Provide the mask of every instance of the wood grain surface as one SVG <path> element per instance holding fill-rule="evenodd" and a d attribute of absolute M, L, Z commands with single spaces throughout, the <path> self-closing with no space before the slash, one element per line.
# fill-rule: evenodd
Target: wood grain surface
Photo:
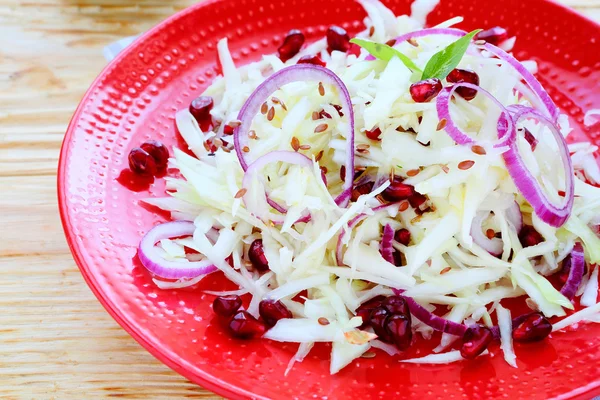
<path fill-rule="evenodd" d="M 194 2 L 190 0 L 0 0 L 0 399 L 102 399 L 114 397 L 148 399 L 202 398 L 214 399 L 219 397 L 189 382 L 156 360 L 139 345 L 107 314 L 84 282 L 72 258 L 64 238 L 57 207 L 56 172 L 61 142 L 71 116 L 88 86 L 105 65 L 101 49 L 110 42 L 145 31 L 163 19 Z M 567 4 L 600 22 L 600 0 L 562 0 Z"/>

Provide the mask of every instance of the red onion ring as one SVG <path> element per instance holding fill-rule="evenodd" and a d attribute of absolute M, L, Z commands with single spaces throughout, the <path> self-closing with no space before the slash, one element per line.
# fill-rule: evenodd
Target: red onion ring
<path fill-rule="evenodd" d="M 349 203 L 352 187 L 354 171 L 354 113 L 349 92 L 343 82 L 334 72 L 319 66 L 308 64 L 297 64 L 283 69 L 273 74 L 258 86 L 256 90 L 251 94 L 242 107 L 238 115 L 241 125 L 234 129 L 234 142 L 237 156 L 244 171 L 248 170 L 248 164 L 243 148 L 248 142 L 248 135 L 254 116 L 259 112 L 260 108 L 270 95 L 285 85 L 294 82 L 320 82 L 335 86 L 339 91 L 342 109 L 342 113 L 348 117 L 350 127 L 346 133 L 347 146 L 346 175 L 342 193 L 336 199 L 336 203 L 342 207 L 346 207 Z M 270 203 L 278 211 L 283 212 L 284 208 L 278 208 Z"/>
<path fill-rule="evenodd" d="M 146 269 L 155 275 L 167 279 L 190 279 L 217 271 L 217 268 L 207 260 L 195 262 L 185 262 L 169 261 L 162 258 L 155 247 L 155 244 L 162 239 L 169 239 L 177 237 L 193 235 L 195 228 L 193 222 L 181 221 L 163 223 L 154 227 L 142 238 L 138 248 L 138 256 L 141 262 Z"/>
<path fill-rule="evenodd" d="M 411 39 L 434 35 L 444 35 L 460 37 L 464 36 L 467 32 L 459 29 L 449 28 L 429 28 L 411 32 L 404 34 L 395 38 L 395 43 L 394 47 L 403 42 Z M 370 55 L 364 60 L 371 61 L 376 59 L 374 56 Z"/>
<path fill-rule="evenodd" d="M 380 244 L 380 253 L 385 260 L 393 264 L 394 264 L 393 251 L 394 250 L 392 244 L 394 236 L 394 230 L 390 224 L 386 224 L 384 228 L 382 238 Z"/>
<path fill-rule="evenodd" d="M 503 242 L 500 238 L 495 238 L 489 239 L 482 231 L 482 225 L 483 221 L 487 218 L 490 213 L 489 211 L 481 211 L 476 214 L 473 220 L 470 233 L 472 237 L 474 242 L 482 248 L 494 256 L 498 256 L 502 254 L 503 248 Z"/>
<path fill-rule="evenodd" d="M 507 151 L 502 154 L 507 168 L 517 188 L 526 200 L 529 202 L 540 219 L 550 225 L 555 227 L 559 227 L 563 225 L 569 217 L 572 209 L 574 197 L 573 167 L 570 155 L 565 139 L 554 124 L 548 118 L 538 111 L 525 107 L 519 107 L 513 117 L 515 126 L 522 117 L 532 116 L 537 118 L 539 122 L 547 125 L 556 140 L 565 171 L 566 192 L 565 201 L 561 204 L 554 204 L 546 195 L 533 175 L 529 172 L 518 151 L 518 146 L 515 144 Z"/>
<path fill-rule="evenodd" d="M 276 162 L 284 162 L 290 164 L 311 168 L 312 166 L 312 161 L 307 157 L 300 153 L 289 151 L 272 151 L 260 157 L 247 167 L 247 168 L 242 181 L 242 188 L 247 189 L 242 198 L 247 208 L 250 203 L 249 198 L 250 194 L 248 189 L 249 189 L 253 175 L 258 173 L 263 168 L 267 165 Z M 269 213 L 267 215 L 263 215 L 252 213 L 259 218 L 267 217 L 272 223 L 283 223 L 285 217 Z M 306 222 L 310 219 L 310 215 L 303 217 L 295 222 Z M 270 203 L 267 195 L 267 202 L 272 206 L 277 203 L 271 200 Z M 279 211 L 278 207 L 272 207 L 274 208 Z M 284 208 L 283 209 L 286 213 L 288 211 Z M 248 211 L 253 212 L 249 208 Z"/>
<path fill-rule="evenodd" d="M 508 109 L 501 104 L 493 95 L 484 89 L 476 85 L 464 82 L 445 88 L 441 91 L 436 100 L 436 107 L 439 120 L 445 119 L 446 123 L 445 130 L 450 137 L 457 143 L 462 145 L 471 144 L 478 144 L 475 140 L 462 131 L 454 122 L 449 109 L 450 101 L 455 90 L 460 87 L 466 87 L 480 92 L 490 99 L 497 106 L 501 109 L 502 113 L 498 120 L 497 126 L 498 132 L 498 140 L 493 144 L 496 148 L 508 145 L 514 141 L 516 134 L 513 122 Z"/>
<path fill-rule="evenodd" d="M 580 242 L 576 242 L 572 251 L 569 257 L 563 261 L 563 268 L 569 268 L 569 274 L 567 280 L 560 291 L 562 294 L 570 300 L 572 300 L 580 286 L 584 275 L 585 266 L 584 251 L 582 244 Z"/>

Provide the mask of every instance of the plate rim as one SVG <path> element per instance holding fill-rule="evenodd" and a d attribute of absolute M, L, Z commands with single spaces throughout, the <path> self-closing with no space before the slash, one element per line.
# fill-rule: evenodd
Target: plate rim
<path fill-rule="evenodd" d="M 86 283 L 105 310 L 128 334 L 156 359 L 174 371 L 201 388 L 231 399 L 268 399 L 268 398 L 241 388 L 233 384 L 213 376 L 204 369 L 198 369 L 198 373 L 193 372 L 188 368 L 176 357 L 172 357 L 136 330 L 132 323 L 114 307 L 114 303 L 99 289 L 96 281 L 91 274 L 81 254 L 77 240 L 73 233 L 67 205 L 65 182 L 68 156 L 71 146 L 71 140 L 85 105 L 92 95 L 93 91 L 112 70 L 126 57 L 137 50 L 139 46 L 150 38 L 182 18 L 203 8 L 214 4 L 236 0 L 201 0 L 200 2 L 187 7 L 171 15 L 140 35 L 103 68 L 96 78 L 92 81 L 77 106 L 71 118 L 64 135 L 59 156 L 57 171 L 57 192 L 59 213 L 67 244 L 75 262 Z M 600 379 L 555 397 L 554 399 L 583 399 L 600 394 Z M 568 6 L 555 0 L 538 0 L 559 8 L 563 12 L 575 15 L 592 23 L 600 30 L 600 23 Z"/>

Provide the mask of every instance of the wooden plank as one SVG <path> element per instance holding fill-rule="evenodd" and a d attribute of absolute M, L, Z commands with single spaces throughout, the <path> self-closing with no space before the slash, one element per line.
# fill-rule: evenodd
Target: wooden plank
<path fill-rule="evenodd" d="M 0 0 L 0 84 L 0 223 L 3 233 L 0 239 L 0 396 L 4 399 L 104 399 L 114 397 L 141 399 L 218 398 L 168 369 L 145 351 L 105 312 L 83 280 L 68 250 L 58 215 L 56 193 L 56 169 L 61 142 L 72 113 L 89 85 L 105 64 L 101 50 L 107 44 L 124 36 L 141 33 L 175 12 L 196 2 L 192 0 L 137 0 L 131 3 L 120 0 Z M 562 0 L 567 4 L 600 21 L 600 0 Z"/>

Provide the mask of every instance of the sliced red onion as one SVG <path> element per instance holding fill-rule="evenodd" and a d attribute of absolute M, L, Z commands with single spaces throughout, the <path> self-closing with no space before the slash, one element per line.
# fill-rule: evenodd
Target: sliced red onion
<path fill-rule="evenodd" d="M 407 33 L 402 35 L 395 38 L 396 43 L 394 47 L 405 41 L 412 39 L 429 36 L 436 35 L 445 35 L 459 37 L 466 35 L 465 31 L 459 29 L 449 28 L 429 28 Z M 370 60 L 375 60 L 375 57 L 371 55 L 368 55 L 365 60 L 372 61 Z"/>
<path fill-rule="evenodd" d="M 182 262 L 165 260 L 156 249 L 155 244 L 161 240 L 193 235 L 195 228 L 193 222 L 180 221 L 160 224 L 151 229 L 142 239 L 138 248 L 138 257 L 145 268 L 155 275 L 167 279 L 191 279 L 217 271 L 217 269 L 211 262 L 207 260 L 195 262 Z"/>
<path fill-rule="evenodd" d="M 506 217 L 508 221 L 515 229 L 518 235 L 523 227 L 523 217 L 518 203 L 515 200 L 512 205 L 506 210 Z"/>
<path fill-rule="evenodd" d="M 507 52 L 491 44 L 486 43 L 483 48 L 507 63 L 513 67 L 542 102 L 546 116 L 551 118 L 552 122 L 557 122 L 560 113 L 558 108 L 541 84 L 530 71 L 526 69 L 526 67 Z"/>
<path fill-rule="evenodd" d="M 457 143 L 462 145 L 469 144 L 478 144 L 475 140 L 462 131 L 453 121 L 450 111 L 450 101 L 455 90 L 460 87 L 464 87 L 475 90 L 483 94 L 487 97 L 497 106 L 501 109 L 502 113 L 497 123 L 498 135 L 498 140 L 493 143 L 495 148 L 502 147 L 510 144 L 514 141 L 516 133 L 514 128 L 514 124 L 510 115 L 509 110 L 500 103 L 491 93 L 476 85 L 464 82 L 460 82 L 448 87 L 441 91 L 436 100 L 436 106 L 439 120 L 446 120 L 445 130 L 452 139 Z"/>
<path fill-rule="evenodd" d="M 342 192 L 336 199 L 336 203 L 342 207 L 346 207 L 349 202 L 352 188 L 354 169 L 354 113 L 349 92 L 340 78 L 333 72 L 328 69 L 319 66 L 308 64 L 297 64 L 283 69 L 268 77 L 249 97 L 238 114 L 238 118 L 241 123 L 234 131 L 234 141 L 237 156 L 244 171 L 248 170 L 248 163 L 243 148 L 249 142 L 248 134 L 254 117 L 259 111 L 262 105 L 269 97 L 273 93 L 285 85 L 294 82 L 319 82 L 332 85 L 339 91 L 342 109 L 342 113 L 347 116 L 349 122 L 346 137 L 347 141 L 346 177 Z"/>
<path fill-rule="evenodd" d="M 447 319 L 437 316 L 429 311 L 418 303 L 413 298 L 402 295 L 403 290 L 393 289 L 394 293 L 404 298 L 409 308 L 410 312 L 414 317 L 435 330 L 462 337 L 468 329 L 466 325 L 447 320 Z"/>
<path fill-rule="evenodd" d="M 502 254 L 503 248 L 503 242 L 500 238 L 495 238 L 489 239 L 482 231 L 482 224 L 485 219 L 489 216 L 490 212 L 488 211 L 479 211 L 473 219 L 470 233 L 472 237 L 474 242 L 479 246 L 494 256 L 498 256 Z"/>
<path fill-rule="evenodd" d="M 385 260 L 393 264 L 394 264 L 393 253 L 393 248 L 392 244 L 394 235 L 394 230 L 390 224 L 386 224 L 384 228 L 382 238 L 380 244 L 380 253 Z"/>
<path fill-rule="evenodd" d="M 529 202 L 540 219 L 550 225 L 555 227 L 559 227 L 563 225 L 569 217 L 573 206 L 574 195 L 573 168 L 569 151 L 566 142 L 564 138 L 556 126 L 545 116 L 540 112 L 531 108 L 523 107 L 519 107 L 513 116 L 515 126 L 521 118 L 528 117 L 534 117 L 541 123 L 547 125 L 556 140 L 565 172 L 565 180 L 566 184 L 564 201 L 560 204 L 554 204 L 546 195 L 538 182 L 527 168 L 518 150 L 518 146 L 514 145 L 507 151 L 502 154 L 507 168 L 516 186 L 525 199 Z"/>
<path fill-rule="evenodd" d="M 582 244 L 578 241 L 574 246 L 574 247 L 569 257 L 563 261 L 563 268 L 569 268 L 569 274 L 566 282 L 560 291 L 562 294 L 570 300 L 572 300 L 580 286 L 584 275 L 585 266 L 584 251 Z"/>
<path fill-rule="evenodd" d="M 242 181 L 242 186 L 246 191 L 243 196 L 244 203 L 248 209 L 250 192 L 249 190 L 253 176 L 263 169 L 266 165 L 277 162 L 281 162 L 310 168 L 312 165 L 312 161 L 307 157 L 300 153 L 292 151 L 272 151 L 260 157 L 247 167 L 247 168 Z M 259 218 L 265 218 L 274 223 L 283 223 L 285 217 L 281 215 L 277 215 L 269 212 L 265 215 L 254 210 L 249 209 L 249 211 Z M 307 222 L 311 215 L 305 216 L 297 222 Z M 272 207 L 281 212 L 288 211 L 280 206 L 282 208 Z M 272 206 L 277 203 L 270 201 L 267 196 L 267 202 Z M 285 211 L 280 211 L 282 209 Z"/>

